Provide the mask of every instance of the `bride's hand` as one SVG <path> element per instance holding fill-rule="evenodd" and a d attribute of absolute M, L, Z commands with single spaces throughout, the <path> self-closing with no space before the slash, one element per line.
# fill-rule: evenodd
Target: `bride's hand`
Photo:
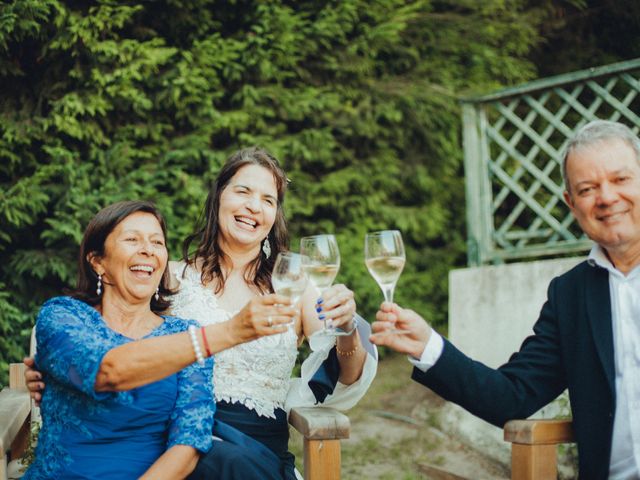
<path fill-rule="evenodd" d="M 344 330 L 349 331 L 353 329 L 353 319 L 356 312 L 356 303 L 354 297 L 354 293 L 343 284 L 336 284 L 322 292 L 321 296 L 316 303 L 316 310 L 320 320 L 327 320 L 328 327 L 331 323 L 334 327 L 339 327 Z"/>
<path fill-rule="evenodd" d="M 291 306 L 291 302 L 289 297 L 276 294 L 263 295 L 265 296 L 256 297 L 249 301 L 243 309 L 230 320 L 230 325 L 232 329 L 234 337 L 242 343 L 264 336 L 282 333 L 287 330 L 287 324 L 295 320 L 299 310 Z"/>

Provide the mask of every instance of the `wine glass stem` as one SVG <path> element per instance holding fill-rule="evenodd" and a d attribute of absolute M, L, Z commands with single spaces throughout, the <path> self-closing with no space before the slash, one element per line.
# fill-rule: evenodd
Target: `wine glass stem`
<path fill-rule="evenodd" d="M 392 303 L 393 301 L 393 297 L 395 285 L 391 285 L 393 286 L 383 288 L 383 292 L 384 296 L 386 302 Z"/>
<path fill-rule="evenodd" d="M 328 332 L 334 332 L 334 328 L 333 327 L 329 327 L 327 323 L 328 321 L 327 317 L 322 320 L 323 324 L 323 330 L 325 333 Z M 321 293 L 321 296 L 327 288 L 330 288 L 328 287 L 319 292 Z"/>

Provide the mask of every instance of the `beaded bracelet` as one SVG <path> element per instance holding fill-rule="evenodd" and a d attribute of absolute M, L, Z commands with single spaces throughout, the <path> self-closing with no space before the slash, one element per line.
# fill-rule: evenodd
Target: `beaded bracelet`
<path fill-rule="evenodd" d="M 201 333 L 205 350 L 207 357 L 211 357 L 212 355 L 208 342 L 206 335 L 205 327 L 201 327 Z"/>
<path fill-rule="evenodd" d="M 344 350 L 340 350 L 336 343 L 336 350 L 337 354 L 341 356 L 348 357 L 352 356 L 356 352 L 357 352 L 359 348 L 358 344 L 356 344 L 354 348 L 351 350 L 346 351 Z"/>
<path fill-rule="evenodd" d="M 197 362 L 200 366 L 204 366 L 205 362 L 201 349 L 196 336 L 196 327 L 193 325 L 189 325 L 188 330 L 190 335 L 193 348 L 196 358 Z"/>

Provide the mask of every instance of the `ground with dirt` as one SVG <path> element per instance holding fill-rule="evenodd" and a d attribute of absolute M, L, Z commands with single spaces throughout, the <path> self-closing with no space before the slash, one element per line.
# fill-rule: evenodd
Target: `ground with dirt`
<path fill-rule="evenodd" d="M 380 362 L 377 376 L 370 390 L 357 406 L 348 413 L 352 426 L 351 438 L 342 442 L 342 475 L 344 480 L 359 479 L 402 480 L 421 479 L 438 480 L 444 478 L 437 470 L 446 471 L 464 478 L 477 480 L 488 479 L 509 479 L 509 473 L 507 468 L 466 445 L 454 436 L 447 433 L 440 425 L 439 414 L 445 402 L 426 388 L 410 380 L 411 366 L 404 356 L 388 356 Z M 301 449 L 302 443 L 296 432 L 292 432 L 291 448 L 301 463 L 302 459 Z"/>

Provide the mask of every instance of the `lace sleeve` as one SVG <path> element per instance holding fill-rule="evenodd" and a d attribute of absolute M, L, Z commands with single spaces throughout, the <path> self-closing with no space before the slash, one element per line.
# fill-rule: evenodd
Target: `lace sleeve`
<path fill-rule="evenodd" d="M 36 323 L 37 352 L 36 357 L 37 366 L 46 376 L 51 375 L 59 382 L 67 386 L 78 390 L 97 399 L 103 399 L 118 394 L 114 392 L 96 392 L 94 388 L 96 378 L 104 355 L 113 347 L 104 334 L 99 325 L 91 324 L 96 322 L 92 316 L 91 307 L 83 302 L 67 297 L 59 297 L 50 300 L 44 304 L 39 313 Z"/>
<path fill-rule="evenodd" d="M 199 366 L 196 362 L 178 372 L 178 393 L 175 407 L 171 415 L 168 437 L 167 449 L 177 444 L 190 446 L 204 453 L 208 452 L 212 445 L 212 431 L 215 408 L 212 379 L 213 365 L 213 356 L 205 360 L 205 366 Z M 186 330 L 188 322 L 184 322 Z"/>

